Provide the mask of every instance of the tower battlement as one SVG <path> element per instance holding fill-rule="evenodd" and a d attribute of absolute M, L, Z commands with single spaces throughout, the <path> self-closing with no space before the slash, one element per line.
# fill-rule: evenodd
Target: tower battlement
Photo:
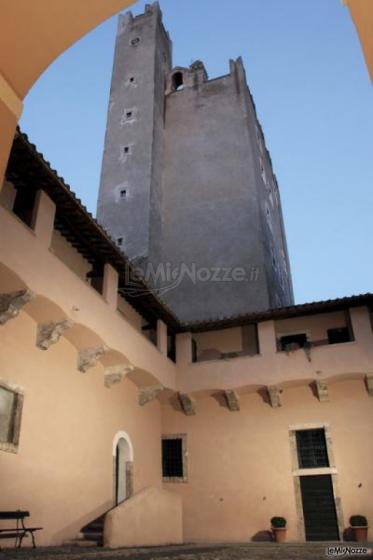
<path fill-rule="evenodd" d="M 177 315 L 184 321 L 206 320 L 210 318 L 260 310 L 291 304 L 293 300 L 290 270 L 278 188 L 271 161 L 248 86 L 242 58 L 230 61 L 228 75 L 210 79 L 202 61 L 197 60 L 188 67 L 173 66 L 171 40 L 163 25 L 161 7 L 157 2 L 146 6 L 143 14 L 135 17 L 130 13 L 119 18 L 98 207 L 98 218 L 128 256 L 146 270 L 149 265 L 159 272 L 154 279 L 154 286 Z M 244 280 L 219 281 L 211 279 L 216 269 L 242 273 Z M 171 285 L 161 272 L 166 268 L 173 271 L 176 280 Z M 190 271 L 194 267 L 197 275 L 179 275 L 182 268 Z M 204 281 L 197 272 L 208 270 L 209 278 Z"/>

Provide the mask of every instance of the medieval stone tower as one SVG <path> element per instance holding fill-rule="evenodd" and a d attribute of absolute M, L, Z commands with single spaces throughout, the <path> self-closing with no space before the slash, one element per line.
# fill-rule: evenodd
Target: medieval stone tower
<path fill-rule="evenodd" d="M 139 265 L 162 298 L 182 321 L 203 321 L 288 305 L 293 302 L 291 277 L 278 186 L 251 95 L 248 88 L 242 60 L 230 61 L 229 74 L 209 80 L 203 62 L 197 61 L 188 68 L 172 68 L 172 42 L 162 23 L 162 14 L 158 3 L 146 6 L 144 13 L 134 18 L 131 13 L 119 17 L 97 215 L 98 219 L 128 256 Z"/>

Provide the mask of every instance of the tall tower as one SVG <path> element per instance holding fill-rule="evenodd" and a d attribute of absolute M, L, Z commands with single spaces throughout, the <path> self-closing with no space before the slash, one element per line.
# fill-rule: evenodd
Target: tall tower
<path fill-rule="evenodd" d="M 188 68 L 180 67 L 172 68 L 170 40 L 162 25 L 160 6 L 156 3 L 145 8 L 145 13 L 135 18 L 130 14 L 120 18 L 116 46 L 97 218 L 112 235 L 130 258 L 142 263 L 145 276 L 182 321 L 201 321 L 247 313 L 291 304 L 293 300 L 291 277 L 279 192 L 270 157 L 247 83 L 242 60 L 231 61 L 227 75 L 209 80 L 202 61 L 197 61 Z"/>
<path fill-rule="evenodd" d="M 163 26 L 161 11 L 157 2 L 145 7 L 145 13 L 135 17 L 129 12 L 119 16 L 114 59 L 100 187 L 97 214 L 98 219 L 131 259 L 149 257 L 150 238 L 159 237 L 161 182 L 163 151 L 164 96 L 166 78 L 171 68 L 172 44 Z"/>

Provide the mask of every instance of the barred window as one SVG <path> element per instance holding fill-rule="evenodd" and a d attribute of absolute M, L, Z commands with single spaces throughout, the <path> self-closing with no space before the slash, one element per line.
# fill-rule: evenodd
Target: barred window
<path fill-rule="evenodd" d="M 162 436 L 162 472 L 163 478 L 167 481 L 186 481 L 186 459 L 185 446 L 186 436 L 177 434 L 178 435 Z"/>
<path fill-rule="evenodd" d="M 329 462 L 324 429 L 312 429 L 308 430 L 301 430 L 296 432 L 297 449 L 299 465 L 300 468 L 312 468 L 329 467 Z"/>

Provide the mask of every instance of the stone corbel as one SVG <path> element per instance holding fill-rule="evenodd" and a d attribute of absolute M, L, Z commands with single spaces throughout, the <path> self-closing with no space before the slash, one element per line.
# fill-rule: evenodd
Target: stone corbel
<path fill-rule="evenodd" d="M 184 393 L 179 393 L 179 400 L 182 408 L 186 416 L 196 415 L 196 403 L 194 399 L 188 394 Z"/>
<path fill-rule="evenodd" d="M 89 369 L 96 366 L 98 359 L 105 354 L 106 351 L 108 350 L 106 346 L 102 345 L 97 347 L 81 349 L 78 355 L 78 370 L 84 373 Z"/>
<path fill-rule="evenodd" d="M 328 387 L 326 382 L 322 380 L 317 380 L 316 382 L 315 380 L 315 385 L 317 396 L 320 402 L 325 402 L 329 401 Z"/>
<path fill-rule="evenodd" d="M 35 296 L 30 290 L 21 290 L 13 292 L 0 294 L 0 324 L 5 324 L 11 319 L 16 317 L 23 306 L 30 302 Z"/>
<path fill-rule="evenodd" d="M 369 394 L 369 396 L 373 397 L 373 373 L 370 373 L 365 376 L 365 382 L 368 394 Z"/>
<path fill-rule="evenodd" d="M 270 402 L 272 408 L 277 408 L 282 406 L 282 398 L 281 393 L 282 395 L 282 390 L 280 387 L 273 385 L 275 386 L 271 386 L 267 387 L 268 394 Z"/>
<path fill-rule="evenodd" d="M 134 366 L 127 364 L 119 364 L 105 368 L 104 377 L 104 381 L 105 387 L 109 388 L 114 385 L 120 383 L 124 377 L 134 369 Z"/>
<path fill-rule="evenodd" d="M 141 389 L 139 395 L 139 406 L 143 406 L 157 398 L 162 392 L 165 388 L 161 385 L 156 385 L 152 386 L 149 386 Z"/>
<path fill-rule="evenodd" d="M 227 390 L 225 391 L 224 392 L 224 396 L 226 400 L 227 406 L 230 411 L 240 411 L 240 405 L 239 398 L 236 392 L 232 390 Z"/>
<path fill-rule="evenodd" d="M 69 320 L 60 320 L 62 321 L 44 323 L 38 325 L 37 330 L 37 341 L 36 343 L 37 347 L 43 350 L 47 350 L 51 345 L 56 344 L 59 340 L 61 336 L 65 331 L 73 326 L 73 322 Z"/>

